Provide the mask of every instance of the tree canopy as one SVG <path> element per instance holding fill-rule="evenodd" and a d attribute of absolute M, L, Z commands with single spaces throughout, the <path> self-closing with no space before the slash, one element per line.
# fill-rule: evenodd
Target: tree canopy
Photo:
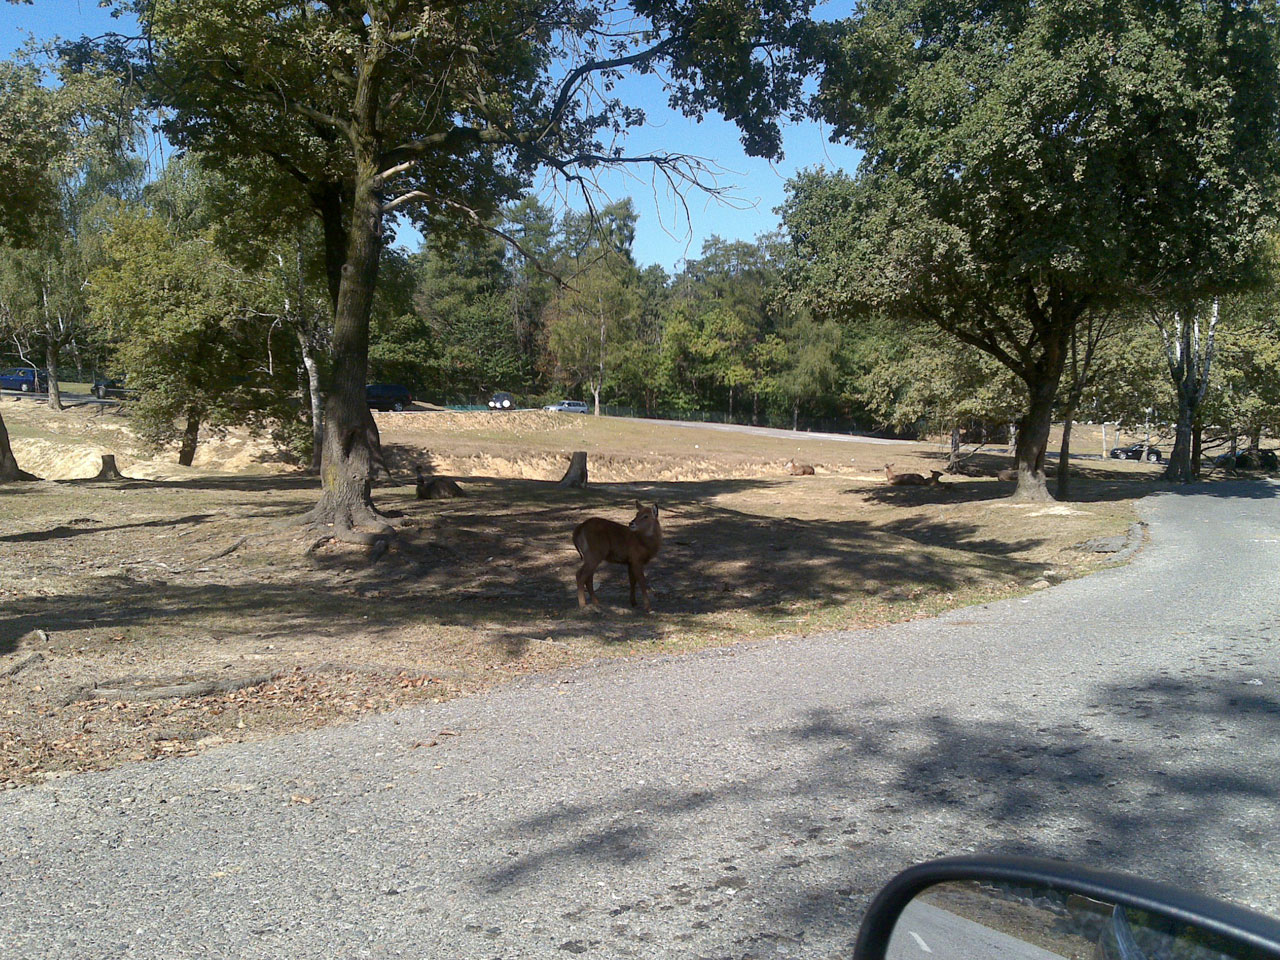
<path fill-rule="evenodd" d="M 1051 411 L 1072 328 L 1083 313 L 1143 298 L 1188 300 L 1255 281 L 1280 175 L 1280 42 L 1273 5 L 1177 3 L 1136 0 L 1050 4 L 867 0 L 849 19 L 828 27 L 817 111 L 841 137 L 867 152 L 856 177 L 812 171 L 794 181 L 784 215 L 800 262 L 798 297 L 816 312 L 845 316 L 873 311 L 929 321 L 999 360 L 1026 382 L 1030 398 L 1019 441 L 1020 494 L 1044 495 L 1043 460 Z"/>
<path fill-rule="evenodd" d="M 368 442 L 371 422 L 364 400 L 370 320 L 387 215 L 404 212 L 430 234 L 467 226 L 491 230 L 502 204 L 518 197 L 538 170 L 549 169 L 583 186 L 601 166 L 646 162 L 676 180 L 697 181 L 698 161 L 674 152 L 630 157 L 620 139 L 645 116 L 611 88 L 626 71 L 663 72 L 672 104 L 694 117 L 714 107 L 740 126 L 748 153 L 776 156 L 781 143 L 777 119 L 800 95 L 809 0 L 575 0 L 457 3 L 420 0 L 129 0 L 120 2 L 136 13 L 146 35 L 143 75 L 155 104 L 168 110 L 167 134 L 178 145 L 230 160 L 269 159 L 285 172 L 321 218 L 334 319 L 322 477 L 325 492 L 314 516 L 338 536 L 364 541 L 389 531 L 372 506 L 368 477 L 376 457 Z"/>

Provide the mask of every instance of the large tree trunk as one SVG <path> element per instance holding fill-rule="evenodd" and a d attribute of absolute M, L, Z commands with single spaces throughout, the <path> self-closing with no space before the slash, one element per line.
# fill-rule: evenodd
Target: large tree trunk
<path fill-rule="evenodd" d="M 333 535 L 340 540 L 369 544 L 394 532 L 373 507 L 370 478 L 381 458 L 371 443 L 371 418 L 366 399 L 366 383 L 369 322 L 381 251 L 382 209 L 373 185 L 375 170 L 371 159 L 361 163 L 347 239 L 347 256 L 342 266 L 334 319 L 331 367 L 325 401 L 321 467 L 322 496 L 311 516 L 318 525 L 332 526 Z"/>
<path fill-rule="evenodd" d="M 61 400 L 58 366 L 60 347 L 50 338 L 46 345 L 46 363 L 48 382 L 48 408 L 58 411 L 64 410 Z"/>
<path fill-rule="evenodd" d="M 297 330 L 297 337 L 300 347 L 302 359 L 307 378 L 312 434 L 312 449 L 310 471 L 319 474 L 321 467 L 323 443 L 323 396 L 318 365 L 311 348 L 310 339 L 302 330 Z"/>
<path fill-rule="evenodd" d="M 1057 467 L 1057 484 L 1056 495 L 1059 500 L 1066 499 L 1069 494 L 1069 474 L 1070 440 L 1073 425 L 1074 411 L 1069 409 L 1065 417 Z"/>
<path fill-rule="evenodd" d="M 193 407 L 188 410 L 186 426 L 184 430 L 178 460 L 179 464 L 188 467 L 192 465 L 197 447 L 201 422 L 200 412 Z"/>
<path fill-rule="evenodd" d="M 1198 480 L 1202 474 L 1203 444 L 1203 423 L 1201 418 L 1197 416 L 1194 426 L 1192 437 L 1192 473 Z"/>
<path fill-rule="evenodd" d="M 1193 423 L 1195 416 L 1195 410 L 1192 400 L 1179 386 L 1178 415 L 1175 431 L 1175 439 L 1169 462 L 1164 474 L 1165 479 L 1183 482 L 1191 482 L 1194 478 L 1192 467 Z"/>
<path fill-rule="evenodd" d="M 1058 383 L 1058 377 L 1051 377 L 1030 386 L 1030 403 L 1027 411 L 1018 424 L 1015 452 L 1018 481 L 1012 499 L 1020 500 L 1045 501 L 1054 499 L 1048 489 L 1044 469 L 1045 459 L 1052 421 L 1053 403 Z"/>
<path fill-rule="evenodd" d="M 20 469 L 12 452 L 6 426 L 2 415 L 0 415 L 0 483 L 4 483 L 19 480 L 31 481 L 39 478 Z"/>
<path fill-rule="evenodd" d="M 1198 318 L 1190 307 L 1173 312 L 1170 319 L 1154 313 L 1153 319 L 1162 334 L 1169 368 L 1178 399 L 1178 415 L 1174 446 L 1163 478 L 1188 484 L 1197 478 L 1193 463 L 1194 429 L 1207 388 L 1214 348 L 1214 339 L 1219 310 L 1218 303 L 1214 301 L 1206 335 L 1202 340 Z"/>

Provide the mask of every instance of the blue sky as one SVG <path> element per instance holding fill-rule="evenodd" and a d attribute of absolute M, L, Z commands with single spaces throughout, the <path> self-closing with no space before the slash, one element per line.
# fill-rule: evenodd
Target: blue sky
<path fill-rule="evenodd" d="M 656 186 L 648 172 L 639 170 L 603 176 L 601 184 L 612 200 L 631 195 L 640 215 L 634 251 L 639 264 L 658 263 L 670 272 L 684 257 L 697 258 L 704 240 L 715 233 L 726 239 L 750 239 L 779 225 L 773 210 L 784 200 L 786 180 L 800 169 L 821 164 L 831 168 L 854 168 L 859 155 L 849 147 L 827 143 L 825 130 L 813 122 L 788 127 L 784 133 L 785 159 L 775 164 L 747 156 L 740 147 L 737 128 L 712 115 L 699 124 L 669 109 L 657 80 L 637 77 L 620 89 L 631 102 L 646 109 L 650 126 L 630 133 L 628 149 L 633 152 L 660 150 L 692 154 L 713 162 L 720 170 L 717 181 L 734 199 L 719 202 L 694 189 L 684 194 L 688 212 L 664 186 Z M 36 0 L 35 5 L 12 5 L 0 1 L 0 56 L 8 56 L 31 32 L 41 39 L 55 36 L 72 37 L 128 28 L 99 8 L 96 0 Z M 402 232 L 399 241 L 415 248 L 417 236 Z"/>

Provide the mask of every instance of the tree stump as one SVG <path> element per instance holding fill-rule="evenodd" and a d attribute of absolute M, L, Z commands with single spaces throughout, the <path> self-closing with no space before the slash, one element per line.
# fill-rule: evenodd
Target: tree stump
<path fill-rule="evenodd" d="M 101 467 L 97 475 L 92 478 L 94 480 L 123 480 L 128 478 L 121 474 L 117 466 L 115 456 L 111 454 L 103 454 L 101 458 Z"/>
<path fill-rule="evenodd" d="M 560 487 L 584 487 L 588 484 L 587 461 L 587 455 L 585 451 L 577 451 L 572 454 L 569 468 L 559 482 Z"/>

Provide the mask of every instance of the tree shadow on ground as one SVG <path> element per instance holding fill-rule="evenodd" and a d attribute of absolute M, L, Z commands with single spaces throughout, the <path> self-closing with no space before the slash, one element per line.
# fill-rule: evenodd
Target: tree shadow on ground
<path fill-rule="evenodd" d="M 1014 483 L 987 478 L 974 478 L 947 476 L 934 486 L 891 486 L 887 484 L 870 488 L 853 488 L 843 491 L 848 494 L 861 494 L 872 502 L 901 505 L 976 503 L 1011 499 L 1015 490 Z M 1098 476 L 1072 476 L 1070 496 L 1063 503 L 1096 503 L 1135 499 L 1173 486 L 1148 477 L 1120 478 L 1100 472 Z M 1057 482 L 1050 478 L 1048 486 L 1051 494 L 1056 492 Z M 1029 506 L 1034 506 L 1035 502 L 1023 501 Z"/>
<path fill-rule="evenodd" d="M 1071 483 L 1068 497 L 1061 502 L 1095 503 L 1137 498 L 1151 493 L 1202 494 L 1223 498 L 1268 499 L 1280 496 L 1280 485 L 1269 482 L 1266 476 L 1206 475 L 1190 484 L 1165 481 L 1159 471 L 1118 473 L 1114 465 L 1117 461 L 1081 461 L 1073 458 L 1070 469 Z M 911 499 L 925 491 L 932 491 L 936 502 L 947 502 L 938 491 L 943 490 L 956 502 L 977 502 L 1011 497 L 1015 488 L 1013 482 L 993 480 L 995 472 L 1015 465 L 1011 457 L 992 454 L 979 454 L 965 460 L 965 467 L 988 472 L 992 477 L 975 478 L 949 474 L 943 477 L 941 487 L 882 487 L 867 495 L 882 502 L 935 502 L 927 495 L 920 501 Z M 1056 463 L 1046 466 L 1051 494 L 1057 492 Z M 946 454 L 920 454 L 921 459 L 938 463 L 938 470 L 946 466 Z"/>
<path fill-rule="evenodd" d="M 59 525 L 42 531 L 31 531 L 18 534 L 0 535 L 0 543 L 41 542 L 73 537 L 147 528 L 169 527 L 200 523 L 214 518 L 218 515 L 205 513 L 169 518 L 103 526 L 88 518 L 69 521 L 75 526 Z"/>
<path fill-rule="evenodd" d="M 46 492 L 51 484 L 60 487 L 92 488 L 121 491 L 155 490 L 264 493 L 264 492 L 313 490 L 319 493 L 320 480 L 312 475 L 296 473 L 273 474 L 262 474 L 197 476 L 178 480 L 156 480 L 126 477 L 122 480 L 98 480 L 90 478 L 64 481 L 52 480 L 39 483 L 17 483 L 0 485 L 0 496 L 24 492 L 33 493 Z"/>
<path fill-rule="evenodd" d="M 748 737 L 761 754 L 757 776 L 726 782 L 719 758 L 743 750 L 734 741 L 706 751 L 707 771 L 687 763 L 680 767 L 696 785 L 681 784 L 657 771 L 655 781 L 545 809 L 498 824 L 489 839 L 496 845 L 524 844 L 524 852 L 483 875 L 476 895 L 494 898 L 516 897 L 543 876 L 588 874 L 603 864 L 654 878 L 647 909 L 673 910 L 669 881 L 688 837 L 713 828 L 724 832 L 720 863 L 703 863 L 674 908 L 707 909 L 732 881 L 762 909 L 764 927 L 836 955 L 852 948 L 860 909 L 893 871 L 919 860 L 980 849 L 1051 857 L 1127 871 L 1230 898 L 1275 903 L 1275 890 L 1258 887 L 1257 862 L 1240 871 L 1236 854 L 1280 849 L 1274 830 L 1280 807 L 1273 766 L 1255 763 L 1253 743 L 1275 744 L 1280 736 L 1280 698 L 1248 687 L 1248 676 L 1234 675 L 1191 684 L 1154 676 L 1083 692 L 1088 708 L 1074 720 L 1014 715 L 981 720 L 942 711 L 912 717 L 893 704 L 875 702 L 808 711 L 802 718 Z M 607 916 L 581 916 L 578 922 L 607 929 Z M 1193 742 L 1193 726 L 1211 732 Z"/>
<path fill-rule="evenodd" d="M 20 635 L 37 626 L 47 630 L 115 629 L 160 621 L 198 632 L 209 622 L 249 621 L 256 636 L 302 635 L 335 636 L 349 630 L 388 630 L 430 623 L 476 627 L 508 656 L 520 656 L 530 640 L 585 635 L 602 642 L 661 638 L 707 614 L 728 616 L 753 612 L 778 618 L 860 599 L 897 602 L 918 595 L 1032 578 L 1043 568 L 1010 555 L 1041 542 L 989 543 L 966 521 L 920 520 L 896 532 L 862 520 L 806 520 L 749 514 L 714 503 L 717 495 L 766 487 L 770 481 L 749 480 L 601 485 L 584 492 L 560 490 L 552 483 L 472 479 L 473 496 L 458 500 L 417 502 L 408 487 L 382 491 L 380 505 L 404 513 L 407 525 L 375 565 L 346 548 L 321 549 L 304 559 L 297 544 L 285 544 L 278 555 L 256 555 L 252 546 L 205 566 L 215 549 L 206 539 L 199 547 L 173 537 L 156 541 L 112 574 L 81 578 L 53 602 L 35 597 L 10 603 L 0 636 Z M 628 521 L 634 498 L 659 502 L 665 534 L 663 550 L 646 571 L 654 593 L 652 618 L 629 612 L 626 568 L 608 564 L 596 574 L 603 613 L 578 613 L 574 575 L 580 561 L 570 538 L 575 525 L 592 514 Z M 227 544 L 292 510 L 294 504 L 276 501 L 238 508 L 239 525 L 225 530 Z M 6 540 L 33 541 L 111 532 L 129 526 L 76 528 L 60 525 L 52 530 L 11 535 Z M 169 521 L 144 521 L 139 528 L 204 520 L 203 514 Z M 91 558 L 97 545 L 87 541 L 78 549 Z"/>

